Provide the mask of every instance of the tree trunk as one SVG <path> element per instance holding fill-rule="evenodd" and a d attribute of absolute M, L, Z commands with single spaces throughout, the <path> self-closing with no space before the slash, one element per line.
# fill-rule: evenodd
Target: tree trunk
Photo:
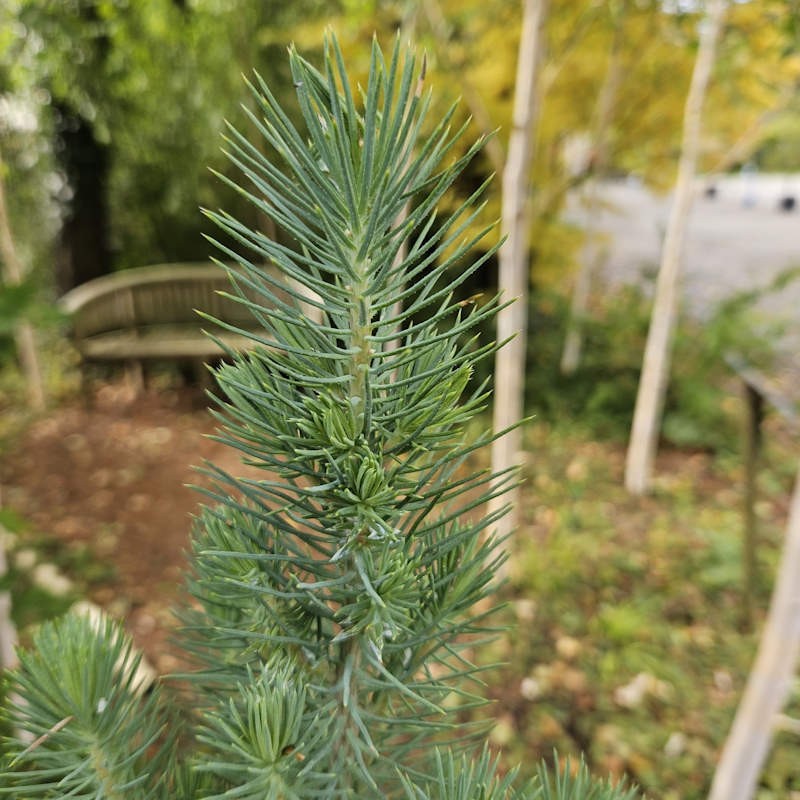
<path fill-rule="evenodd" d="M 789 696 L 800 650 L 800 510 L 800 474 L 799 470 L 790 513 L 786 539 L 768 615 L 756 658 L 713 781 L 709 800 L 749 800 L 753 797 L 757 781 L 770 745 L 777 719 Z"/>
<path fill-rule="evenodd" d="M 764 112 L 743 132 L 732 146 L 712 167 L 709 171 L 710 175 L 722 174 L 729 171 L 734 166 L 749 160 L 755 150 L 761 142 L 768 126 L 786 112 L 796 95 L 796 84 L 792 83 L 783 87 L 773 106 Z"/>
<path fill-rule="evenodd" d="M 45 406 L 45 394 L 41 368 L 33 328 L 29 322 L 22 320 L 17 324 L 14 334 L 19 362 L 25 378 L 31 407 L 36 410 L 42 410 Z M 3 265 L 3 280 L 10 285 L 20 284 L 24 276 L 24 270 L 16 252 L 5 196 L 5 189 L 3 177 L 4 163 L 0 152 L 0 259 Z"/>
<path fill-rule="evenodd" d="M 11 615 L 11 607 L 12 603 L 10 591 L 0 591 L 0 671 L 14 668 L 17 664 L 15 648 L 17 643 L 16 630 Z M 0 580 L 6 575 L 8 568 L 5 547 L 5 542 L 0 539 Z M 4 536 L 5 528 L 0 523 L 0 537 Z"/>
<path fill-rule="evenodd" d="M 426 18 L 430 29 L 439 45 L 438 50 L 439 59 L 450 73 L 454 75 L 465 101 L 476 124 L 483 134 L 489 136 L 485 145 L 485 151 L 494 171 L 498 173 L 502 172 L 505 160 L 505 154 L 497 136 L 490 136 L 496 127 L 480 95 L 461 69 L 450 60 L 451 44 L 447 21 L 438 0 L 422 0 L 421 8 Z"/>
<path fill-rule="evenodd" d="M 89 280 L 111 272 L 111 260 L 109 228 L 108 186 L 110 158 L 108 146 L 97 141 L 91 124 L 66 105 L 57 103 L 58 135 L 60 149 L 59 158 L 66 175 L 72 194 L 62 230 L 56 269 L 56 287 L 61 294 Z"/>
<path fill-rule="evenodd" d="M 592 280 L 603 255 L 604 248 L 595 222 L 599 207 L 597 181 L 604 177 L 608 163 L 608 146 L 609 132 L 616 104 L 621 75 L 620 49 L 622 42 L 622 19 L 613 19 L 614 26 L 606 73 L 598 95 L 597 107 L 593 129 L 590 162 L 587 166 L 591 176 L 585 188 L 586 245 L 575 281 L 560 368 L 562 374 L 567 375 L 574 373 L 580 362 L 583 340 L 583 320 L 588 308 Z"/>
<path fill-rule="evenodd" d="M 45 405 L 45 394 L 33 328 L 28 322 L 22 321 L 16 326 L 15 335 L 19 361 L 26 379 L 29 397 L 32 408 L 40 411 Z M 3 266 L 2 277 L 7 284 L 18 284 L 23 280 L 24 272 L 17 255 L 8 214 L 3 176 L 4 170 L 4 163 L 0 152 L 0 260 Z M 16 666 L 15 646 L 17 642 L 16 631 L 11 615 L 12 598 L 9 591 L 0 591 L 0 671 Z M 0 523 L 0 580 L 6 575 L 8 568 L 5 547 L 5 529 Z"/>
<path fill-rule="evenodd" d="M 701 24 L 698 50 L 685 107 L 682 146 L 674 197 L 662 250 L 651 321 L 644 356 L 626 462 L 625 487 L 634 494 L 642 494 L 649 490 L 670 365 L 670 354 L 679 301 L 682 250 L 692 201 L 693 185 L 698 155 L 703 103 L 714 62 L 716 46 L 728 0 L 710 0 L 705 17 Z"/>
<path fill-rule="evenodd" d="M 507 239 L 499 254 L 499 271 L 498 284 L 505 300 L 516 301 L 499 313 L 497 320 L 497 340 L 501 342 L 513 337 L 497 354 L 495 368 L 494 415 L 493 421 L 495 434 L 521 422 L 524 406 L 525 349 L 526 341 L 529 274 L 530 176 L 539 106 L 537 78 L 542 42 L 542 30 L 546 14 L 546 0 L 524 0 L 522 27 L 518 58 L 513 119 L 502 183 L 502 232 Z M 495 474 L 509 470 L 521 462 L 521 429 L 517 428 L 494 441 L 492 447 L 492 469 Z M 512 509 L 498 524 L 498 534 L 505 535 L 517 528 L 519 489 L 515 488 L 502 497 L 492 500 L 489 510 L 491 514 L 510 502 Z"/>

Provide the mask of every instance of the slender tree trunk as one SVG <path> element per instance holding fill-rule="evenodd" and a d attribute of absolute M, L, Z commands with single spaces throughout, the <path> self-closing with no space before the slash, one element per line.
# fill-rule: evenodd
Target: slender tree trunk
<path fill-rule="evenodd" d="M 764 112 L 743 132 L 732 146 L 712 167 L 709 172 L 713 175 L 727 172 L 735 165 L 749 159 L 763 137 L 766 129 L 775 119 L 785 112 L 796 95 L 796 85 L 792 83 L 782 88 L 773 106 Z"/>
<path fill-rule="evenodd" d="M 542 41 L 542 30 L 546 14 L 547 0 L 524 0 L 522 27 L 518 58 L 513 119 L 502 183 L 502 233 L 508 238 L 499 253 L 499 288 L 505 299 L 516 301 L 499 313 L 497 321 L 497 339 L 501 342 L 513 337 L 497 354 L 495 367 L 494 428 L 496 433 L 518 424 L 522 420 L 524 404 L 525 353 L 529 278 L 530 174 L 539 108 L 537 77 Z M 496 473 L 507 470 L 520 463 L 522 431 L 518 427 L 494 441 L 492 448 L 492 470 Z M 498 526 L 498 533 L 505 536 L 517 527 L 519 490 L 515 488 L 512 492 L 492 501 L 489 512 L 497 511 L 506 503 L 511 503 L 512 511 L 503 518 Z"/>
<path fill-rule="evenodd" d="M 715 57 L 716 46 L 728 0 L 709 0 L 705 18 L 701 23 L 699 46 L 685 108 L 682 146 L 674 197 L 663 247 L 650 326 L 646 345 L 626 463 L 625 486 L 633 494 L 642 494 L 649 490 L 670 366 L 670 355 L 674 328 L 678 310 L 682 252 L 691 205 L 699 146 L 703 104 Z"/>
<path fill-rule="evenodd" d="M 754 795 L 756 784 L 769 748 L 779 713 L 786 703 L 791 690 L 794 672 L 800 655 L 800 534 L 800 474 L 799 470 L 790 513 L 786 538 L 769 612 L 755 661 L 713 781 L 709 800 L 750 800 Z"/>
<path fill-rule="evenodd" d="M 438 51 L 439 57 L 444 63 L 445 68 L 455 76 L 467 105 L 474 120 L 481 132 L 488 135 L 492 133 L 496 127 L 479 93 L 459 68 L 450 61 L 449 54 L 451 44 L 447 21 L 438 0 L 422 0 L 421 7 L 433 35 L 439 45 Z M 485 151 L 494 171 L 498 173 L 502 172 L 505 160 L 505 155 L 502 145 L 496 136 L 486 140 Z"/>
<path fill-rule="evenodd" d="M 590 223 L 586 233 L 587 240 L 586 245 L 573 288 L 566 334 L 560 365 L 561 374 L 572 375 L 579 367 L 583 346 L 583 320 L 588 310 L 592 281 L 602 258 L 603 250 L 599 244 L 597 231 L 593 230 Z M 596 188 L 591 184 L 587 187 L 586 216 L 591 218 L 597 207 Z"/>
<path fill-rule="evenodd" d="M 567 329 L 560 367 L 562 374 L 569 375 L 574 373 L 580 362 L 583 340 L 583 330 L 582 321 L 587 312 L 593 276 L 599 264 L 603 250 L 595 221 L 599 206 L 597 181 L 604 176 L 608 162 L 608 139 L 621 77 L 620 49 L 622 42 L 622 20 L 616 19 L 610 48 L 608 65 L 598 97 L 592 147 L 592 160 L 589 166 L 593 174 L 585 188 L 586 248 L 575 280 Z"/>
<path fill-rule="evenodd" d="M 5 669 L 10 669 L 15 667 L 17 663 L 15 649 L 17 642 L 16 630 L 11 615 L 12 599 L 9 591 L 0 591 L 0 672 Z M 0 580 L 6 575 L 8 568 L 4 541 L 0 540 Z M 0 524 L 0 538 L 6 533 L 1 523 Z"/>
<path fill-rule="evenodd" d="M 45 406 L 45 397 L 33 331 L 30 323 L 22 322 L 17 325 L 15 336 L 19 359 L 26 378 L 31 405 L 38 410 Z M 0 152 L 0 259 L 3 265 L 3 278 L 9 284 L 21 282 L 23 275 L 23 271 L 15 250 L 7 209 L 3 176 L 4 163 Z M 9 591 L 0 591 L 0 671 L 16 666 L 15 646 L 17 641 L 16 630 L 11 617 L 11 596 Z M 0 580 L 6 575 L 8 569 L 4 538 L 6 531 L 0 523 Z M 0 496 L 0 508 L 3 500 Z"/>
<path fill-rule="evenodd" d="M 39 357 L 33 329 L 30 323 L 23 320 L 17 324 L 14 334 L 20 365 L 25 376 L 29 399 L 33 409 L 38 410 L 45 408 L 45 394 Z M 23 281 L 24 271 L 16 251 L 9 218 L 3 177 L 4 163 L 0 152 L 0 257 L 3 267 L 3 280 L 10 285 L 17 285 Z"/>

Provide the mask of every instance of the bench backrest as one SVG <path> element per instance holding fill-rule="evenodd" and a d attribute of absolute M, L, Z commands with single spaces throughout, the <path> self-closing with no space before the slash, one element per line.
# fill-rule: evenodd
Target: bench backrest
<path fill-rule="evenodd" d="M 79 339 L 126 329 L 139 329 L 158 326 L 214 327 L 196 314 L 198 309 L 228 323 L 247 329 L 255 328 L 258 324 L 246 306 L 219 295 L 220 291 L 234 293 L 229 279 L 224 269 L 212 263 L 193 264 L 192 263 L 157 265 L 130 269 L 97 278 L 73 289 L 61 298 L 60 303 L 62 309 L 71 316 L 73 335 Z"/>

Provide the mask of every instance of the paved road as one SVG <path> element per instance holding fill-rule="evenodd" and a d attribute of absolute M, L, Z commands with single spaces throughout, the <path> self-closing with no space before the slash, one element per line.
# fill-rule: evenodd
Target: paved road
<path fill-rule="evenodd" d="M 717 181 L 717 195 L 712 199 L 704 195 L 704 184 L 698 183 L 684 256 L 684 289 L 689 312 L 702 318 L 720 301 L 739 291 L 766 286 L 782 270 L 800 265 L 800 176 L 735 176 Z M 632 181 L 607 182 L 602 188 L 603 207 L 594 222 L 606 234 L 609 255 L 602 274 L 611 285 L 640 281 L 645 270 L 654 273 L 659 261 L 661 240 L 667 224 L 671 198 L 655 196 Z M 800 343 L 800 278 L 780 292 L 763 298 L 758 307 L 767 318 L 786 320 Z M 780 198 L 792 194 L 799 205 L 791 213 L 778 209 Z M 574 200 L 569 213 L 572 220 L 581 221 L 582 211 Z M 800 348 L 792 348 L 800 360 Z"/>

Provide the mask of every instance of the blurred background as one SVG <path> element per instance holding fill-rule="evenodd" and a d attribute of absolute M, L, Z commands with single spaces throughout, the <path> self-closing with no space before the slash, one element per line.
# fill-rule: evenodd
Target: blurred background
<path fill-rule="evenodd" d="M 501 657 L 508 665 L 487 677 L 500 721 L 493 738 L 512 762 L 583 750 L 597 772 L 628 773 L 659 799 L 704 797 L 752 658 L 780 550 L 798 449 L 797 339 L 800 328 L 800 8 L 795 0 L 743 0 L 728 7 L 704 106 L 692 211 L 683 252 L 683 297 L 653 493 L 633 498 L 621 487 L 625 445 L 630 430 L 654 286 L 679 162 L 687 97 L 705 6 L 698 0 L 550 0 L 543 22 L 529 200 L 529 285 L 525 408 L 535 419 L 525 430 L 526 474 L 517 544 L 520 567 L 507 588 L 508 617 L 522 633 L 477 658 Z M 200 435 L 213 430 L 195 374 L 173 360 L 156 361 L 133 383 L 120 364 L 82 365 L 58 298 L 99 277 L 147 265 L 206 261 L 215 253 L 201 208 L 223 209 L 254 228 L 266 225 L 223 178 L 239 178 L 222 151 L 228 124 L 255 141 L 254 101 L 244 82 L 257 72 L 291 115 L 297 115 L 286 49 L 291 42 L 312 62 L 318 59 L 325 30 L 335 31 L 354 77 L 365 77 L 373 35 L 387 48 L 398 35 L 426 54 L 433 121 L 458 100 L 453 126 L 469 125 L 462 146 L 497 131 L 444 203 L 452 208 L 495 173 L 477 228 L 501 216 L 501 180 L 508 151 L 523 8 L 510 0 L 6 0 L 0 7 L 0 527 L 7 556 L 3 580 L 23 642 L 27 627 L 85 597 L 126 620 L 156 670 L 169 671 L 178 663 L 168 644 L 195 495 L 184 486 L 203 457 L 235 470 L 231 455 Z M 759 366 L 781 408 L 766 403 L 755 509 L 760 538 L 752 583 L 743 578 L 744 406 L 731 352 Z M 759 799 L 800 797 L 797 737 L 781 733 L 762 777 Z M 492 261 L 462 288 L 465 297 L 490 296 L 497 286 L 497 264 Z M 564 366 L 566 331 L 578 319 L 583 343 L 576 363 Z M 25 368 L 25 329 L 43 381 L 38 395 Z M 576 310 L 574 291 L 586 269 L 587 301 Z M 477 258 L 497 241 L 486 239 L 475 247 Z"/>

